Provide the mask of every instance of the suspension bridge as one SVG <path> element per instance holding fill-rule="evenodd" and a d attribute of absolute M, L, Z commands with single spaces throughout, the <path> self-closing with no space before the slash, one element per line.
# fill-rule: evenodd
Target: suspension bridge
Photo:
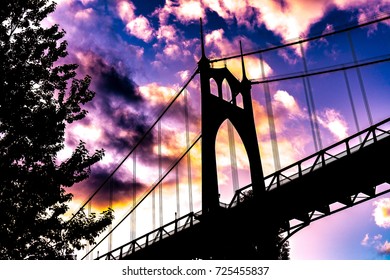
<path fill-rule="evenodd" d="M 382 101 L 377 102 L 370 97 L 382 91 L 388 95 L 389 83 L 379 73 L 389 72 L 390 50 L 385 43 L 374 50 L 360 49 L 359 45 L 370 45 L 368 31 L 388 23 L 390 16 L 384 16 L 353 26 L 245 53 L 240 43 L 240 54 L 208 59 L 203 31 L 201 27 L 201 56 L 196 68 L 144 134 L 81 207 L 90 213 L 105 207 L 114 208 L 117 217 L 114 222 L 95 244 L 87 247 L 81 259 L 277 259 L 284 242 L 294 234 L 315 221 L 389 192 L 390 172 L 386 159 L 390 153 L 390 119 Z M 349 134 L 338 140 L 323 126 L 322 108 L 338 108 L 348 121 Z M 292 106 L 278 107 L 271 93 L 282 88 L 287 89 L 304 110 Z M 285 139 L 293 141 L 303 134 L 310 140 L 295 146 L 286 144 Z M 333 60 L 323 54 L 335 48 L 344 55 Z M 291 109 L 287 114 L 288 130 L 281 125 L 283 110 Z M 287 159 L 286 152 L 298 147 L 303 149 Z M 285 53 L 296 58 L 292 64 L 283 59 Z"/>

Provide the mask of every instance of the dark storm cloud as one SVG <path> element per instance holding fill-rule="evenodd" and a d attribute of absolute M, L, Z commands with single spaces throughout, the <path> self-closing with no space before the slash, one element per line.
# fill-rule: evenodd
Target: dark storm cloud
<path fill-rule="evenodd" d="M 132 104 L 136 104 L 143 101 L 138 91 L 138 87 L 133 80 L 124 74 L 118 72 L 115 67 L 105 64 L 101 59 L 97 59 L 95 63 L 91 69 L 89 69 L 89 73 L 94 76 L 97 76 L 96 86 L 99 91 L 104 92 L 104 96 L 115 96 L 123 99 L 125 103 Z"/>
<path fill-rule="evenodd" d="M 133 195 L 134 189 L 137 196 L 143 193 L 147 187 L 143 184 L 137 181 L 134 182 L 132 174 L 129 172 L 127 176 L 121 176 L 115 175 L 110 178 L 103 186 L 102 184 L 110 177 L 110 173 L 107 169 L 100 167 L 95 166 L 87 184 L 83 188 L 84 192 L 91 193 L 98 188 L 101 187 L 100 191 L 93 197 L 92 203 L 97 204 L 103 206 L 109 202 L 110 196 L 113 203 L 123 201 L 129 201 L 133 199 Z"/>

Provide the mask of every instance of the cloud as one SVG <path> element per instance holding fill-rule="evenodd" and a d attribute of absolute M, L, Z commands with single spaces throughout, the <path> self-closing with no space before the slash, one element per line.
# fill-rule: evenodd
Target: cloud
<path fill-rule="evenodd" d="M 299 115 L 301 115 L 301 110 L 298 105 L 294 97 L 284 90 L 277 90 L 273 97 L 274 101 L 275 107 L 279 107 L 281 106 L 285 108 L 288 112 L 288 115 L 291 117 Z"/>
<path fill-rule="evenodd" d="M 183 82 L 187 80 L 190 76 L 190 74 L 191 74 L 189 70 L 182 70 L 184 71 L 180 71 L 175 75 L 179 76 L 181 81 Z"/>
<path fill-rule="evenodd" d="M 197 21 L 198 22 L 200 18 L 205 18 L 205 12 L 199 0 L 177 0 L 179 1 L 166 0 L 164 7 L 156 9 L 153 15 L 158 15 L 161 25 L 166 25 L 170 16 L 175 16 L 177 20 L 178 20 L 182 23 L 187 24 L 193 21 Z"/>
<path fill-rule="evenodd" d="M 92 15 L 94 12 L 92 8 L 88 8 L 86 9 L 77 11 L 75 15 L 75 18 L 78 20 L 86 20 L 90 19 Z"/>
<path fill-rule="evenodd" d="M 368 245 L 369 238 L 369 234 L 366 234 L 362 241 L 361 240 L 361 245 L 366 246 Z"/>
<path fill-rule="evenodd" d="M 377 248 L 378 252 L 385 255 L 390 255 L 390 242 L 386 240 L 384 243 L 380 244 Z"/>
<path fill-rule="evenodd" d="M 347 130 L 348 132 L 348 125 L 341 114 L 334 109 L 326 108 L 324 111 L 317 116 L 319 123 L 320 124 L 331 132 L 336 139 L 340 140 L 344 139 L 349 136 L 348 135 Z"/>
<path fill-rule="evenodd" d="M 116 65 L 112 65 L 102 57 L 91 51 L 86 51 L 82 52 L 80 51 L 75 54 L 80 66 L 82 72 L 91 75 L 94 81 L 94 89 L 98 91 L 104 92 L 105 97 L 109 95 L 113 95 L 124 98 L 126 102 L 132 103 L 141 101 L 141 97 L 138 92 L 137 86 L 133 80 L 128 75 L 125 69 L 122 69 Z"/>
<path fill-rule="evenodd" d="M 364 236 L 364 237 L 362 241 L 361 240 L 361 245 L 366 247 L 373 248 L 381 255 L 390 255 L 390 242 L 386 240 L 384 241 L 382 241 L 383 237 L 381 234 L 378 234 L 371 238 L 368 233 Z"/>
<path fill-rule="evenodd" d="M 386 228 L 390 228 L 390 198 L 384 198 L 374 202 L 375 210 L 374 208 L 373 215 L 376 223 L 379 227 Z"/>
<path fill-rule="evenodd" d="M 172 25 L 161 25 L 157 32 L 157 39 L 160 40 L 168 42 L 177 42 L 178 38 L 178 34 L 176 28 Z"/>
<path fill-rule="evenodd" d="M 162 104 L 167 105 L 170 100 L 174 97 L 176 93 L 176 89 L 172 87 L 164 86 L 160 85 L 155 82 L 148 84 L 139 87 L 139 90 L 142 97 L 149 103 L 154 106 Z"/>
<path fill-rule="evenodd" d="M 148 19 L 141 15 L 135 18 L 134 19 L 127 23 L 126 28 L 129 32 L 131 34 L 140 39 L 141 39 L 146 42 L 150 42 L 153 39 L 154 35 L 154 31 L 149 22 Z"/>
<path fill-rule="evenodd" d="M 205 35 L 205 43 L 208 48 L 207 50 L 209 57 L 222 57 L 236 53 L 236 55 L 239 51 L 239 45 L 236 43 L 241 40 L 245 46 L 246 46 L 250 49 L 256 45 L 248 39 L 243 37 L 236 37 L 231 41 L 224 37 L 224 29 L 217 29 Z M 272 74 L 273 70 L 267 62 L 263 60 L 263 67 L 261 61 L 258 56 L 246 56 L 244 59 L 245 68 L 248 79 L 259 79 L 264 76 L 266 77 Z M 233 74 L 236 78 L 241 80 L 242 76 L 242 65 L 241 58 L 236 58 L 225 61 L 214 62 L 212 66 L 216 68 L 221 68 L 226 66 Z M 262 69 L 264 69 L 264 74 L 262 70 Z"/>
<path fill-rule="evenodd" d="M 119 17 L 124 21 L 128 22 L 129 21 L 133 20 L 135 17 L 135 9 L 136 9 L 133 3 L 131 2 L 125 1 L 121 1 L 117 3 L 117 9 Z"/>
<path fill-rule="evenodd" d="M 128 33 L 146 42 L 150 42 L 154 38 L 155 32 L 151 25 L 149 21 L 146 17 L 142 15 L 136 16 L 135 13 L 136 8 L 132 2 L 120 1 L 117 5 L 117 11 L 119 16 L 126 25 L 126 29 Z"/>
<path fill-rule="evenodd" d="M 277 35 L 281 37 L 283 41 L 295 40 L 301 37 L 306 37 L 312 26 L 324 17 L 326 13 L 332 9 L 349 10 L 358 9 L 358 20 L 362 21 L 379 14 L 388 10 L 389 4 L 389 0 L 378 0 L 374 3 L 361 0 L 350 1 L 344 0 L 319 0 L 315 1 L 299 0 L 286 0 L 282 1 L 266 0 L 262 1 L 252 0 L 235 1 L 231 0 L 222 1 L 214 0 L 202 0 L 203 8 L 215 12 L 220 17 L 224 19 L 228 24 L 232 24 L 236 23 L 240 26 L 244 26 L 249 29 L 254 29 L 263 26 Z M 293 47 L 297 55 L 301 55 L 298 47 Z M 186 1 L 179 1 L 180 4 Z"/>

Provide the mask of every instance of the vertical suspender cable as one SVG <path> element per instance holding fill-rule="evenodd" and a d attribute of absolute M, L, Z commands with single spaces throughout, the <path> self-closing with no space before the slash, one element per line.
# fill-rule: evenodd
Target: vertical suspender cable
<path fill-rule="evenodd" d="M 238 190 L 239 188 L 239 183 L 237 167 L 236 147 L 235 146 L 234 131 L 233 126 L 230 121 L 227 122 L 228 134 L 229 146 L 230 156 L 231 170 L 232 178 L 233 190 L 234 192 Z M 230 87 L 228 83 L 224 81 L 223 88 L 224 86 L 223 91 L 228 93 L 227 94 L 227 100 L 232 100 L 233 104 L 236 104 L 235 99 L 235 98 L 232 93 Z"/>
<path fill-rule="evenodd" d="M 271 143 L 273 155 L 274 165 L 275 171 L 280 170 L 281 166 L 278 145 L 277 138 L 274 120 L 274 116 L 272 106 L 272 101 L 268 82 L 264 83 L 263 82 L 263 86 L 265 94 L 266 105 L 268 121 L 270 132 Z M 264 80 L 266 79 L 265 74 L 263 57 L 261 51 L 259 55 L 260 56 L 260 60 L 262 75 L 262 79 Z"/>
<path fill-rule="evenodd" d="M 151 194 L 152 196 L 152 228 L 153 230 L 156 229 L 156 197 L 155 192 L 157 191 L 153 190 Z"/>
<path fill-rule="evenodd" d="M 113 207 L 113 178 L 111 178 L 109 186 L 109 208 L 112 209 Z M 108 252 L 111 252 L 112 248 L 112 234 L 109 235 L 108 244 Z M 111 233 L 112 229 L 112 222 L 109 227 L 109 230 Z"/>
<path fill-rule="evenodd" d="M 370 125 L 373 125 L 373 121 L 370 108 L 368 101 L 366 92 L 359 66 L 358 68 L 357 66 L 356 69 L 356 70 L 358 77 L 360 87 L 363 98 L 364 103 L 367 115 L 369 122 Z M 347 31 L 347 34 L 351 50 L 353 59 L 355 66 L 357 63 L 357 57 L 354 46 L 353 41 L 351 36 L 350 31 Z"/>
<path fill-rule="evenodd" d="M 176 212 L 177 218 L 180 218 L 180 190 L 179 173 L 179 164 L 178 164 L 175 169 L 176 181 Z"/>
<path fill-rule="evenodd" d="M 356 128 L 356 131 L 359 132 L 360 130 L 359 124 L 356 111 L 352 94 L 349 81 L 346 70 L 343 70 L 344 78 L 346 85 L 349 99 L 352 110 L 353 115 Z M 362 141 L 361 138 L 361 136 L 359 136 L 360 142 Z"/>
<path fill-rule="evenodd" d="M 162 177 L 162 150 L 161 127 L 161 120 L 158 124 L 158 155 L 159 175 L 159 179 L 163 178 Z M 159 187 L 159 217 L 160 227 L 163 226 L 163 207 L 162 186 L 162 182 L 160 182 Z"/>
<path fill-rule="evenodd" d="M 133 154 L 133 181 L 132 200 L 132 205 L 133 209 L 135 208 L 136 204 L 137 183 L 136 170 L 136 149 Z M 131 225 L 131 240 L 134 240 L 136 237 L 136 210 L 134 210 L 133 214 L 132 212 Z"/>
<path fill-rule="evenodd" d="M 190 150 L 187 155 L 187 168 L 188 178 L 189 198 L 189 208 L 190 212 L 193 212 L 193 207 L 192 180 L 191 161 L 191 155 Z M 189 149 L 191 144 L 190 142 L 189 127 L 189 116 L 188 103 L 188 99 L 187 94 L 188 96 L 188 92 L 186 89 L 184 92 L 185 112 L 186 133 L 186 139 L 187 149 Z"/>
<path fill-rule="evenodd" d="M 315 147 L 315 151 L 316 151 L 320 150 L 318 148 L 317 140 L 315 132 L 313 120 L 311 116 L 312 116 L 312 110 L 310 104 L 307 87 L 305 78 L 303 76 L 302 80 L 303 82 L 305 95 L 306 103 L 308 107 L 308 111 L 310 123 L 313 140 L 314 146 Z"/>
<path fill-rule="evenodd" d="M 229 122 L 227 123 L 228 127 L 228 131 L 229 145 L 230 154 L 231 168 L 232 178 L 233 188 L 234 192 L 238 190 L 239 188 L 239 183 L 237 166 L 237 162 L 235 144 L 234 134 L 233 125 Z"/>
<path fill-rule="evenodd" d="M 306 100 L 308 103 L 308 108 L 312 131 L 314 143 L 316 151 L 321 150 L 322 148 L 322 143 L 319 129 L 317 115 L 311 87 L 310 80 L 308 76 L 307 76 L 303 78 L 305 90 Z M 302 59 L 304 67 L 304 73 L 306 74 L 308 73 L 308 69 L 304 50 L 303 49 L 302 42 L 299 43 L 302 57 Z"/>
<path fill-rule="evenodd" d="M 89 201 L 87 209 L 87 213 L 89 217 L 92 211 L 92 201 Z M 86 252 L 89 252 L 90 250 L 90 244 L 88 241 L 86 247 Z M 90 253 L 92 254 L 89 254 L 87 259 L 89 260 L 93 259 L 93 252 Z"/>

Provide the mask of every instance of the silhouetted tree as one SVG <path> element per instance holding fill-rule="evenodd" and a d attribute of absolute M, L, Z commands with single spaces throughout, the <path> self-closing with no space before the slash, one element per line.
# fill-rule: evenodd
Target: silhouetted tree
<path fill-rule="evenodd" d="M 63 162 L 58 162 L 57 153 L 64 148 L 64 133 L 67 124 L 83 119 L 87 113 L 81 106 L 93 99 L 95 93 L 88 89 L 91 80 L 89 75 L 82 79 L 76 79 L 77 64 L 56 65 L 57 60 L 67 56 L 67 43 L 63 40 L 64 32 L 56 25 L 46 28 L 40 25 L 47 15 L 55 10 L 55 4 L 47 0 L 2 0 L 0 12 L 0 189 L 0 259 L 68 259 L 75 250 L 83 248 L 86 242 L 90 242 L 110 224 L 114 217 L 111 208 L 98 216 L 94 214 L 87 216 L 82 211 L 70 221 L 63 216 L 68 210 L 68 205 L 73 196 L 64 189 L 87 178 L 90 173 L 90 166 L 99 161 L 103 155 L 103 150 L 97 150 L 91 155 L 86 148 L 85 143 L 80 141 L 70 158 Z"/>
<path fill-rule="evenodd" d="M 289 243 L 290 242 L 286 241 L 282 243 L 283 239 L 282 235 L 279 235 L 275 236 L 275 245 L 277 245 L 278 250 L 275 254 L 279 255 L 277 257 L 278 260 L 286 260 L 290 259 L 290 250 Z M 249 200 L 253 199 L 253 191 L 251 190 L 247 190 L 249 191 L 246 191 L 244 196 L 241 198 L 241 202 L 249 201 Z"/>

